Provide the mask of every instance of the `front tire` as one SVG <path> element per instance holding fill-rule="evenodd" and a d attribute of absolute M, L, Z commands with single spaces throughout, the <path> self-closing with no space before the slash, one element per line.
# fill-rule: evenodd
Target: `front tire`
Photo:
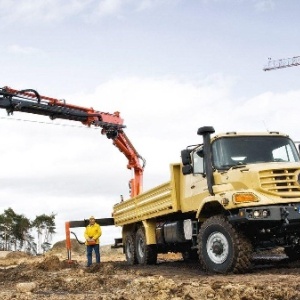
<path fill-rule="evenodd" d="M 157 254 L 156 245 L 147 245 L 146 242 L 146 238 L 144 230 L 141 226 L 137 231 L 136 236 L 135 243 L 135 247 L 136 255 L 138 263 L 144 265 L 148 264 L 148 265 L 152 264 L 156 264 L 157 260 Z"/>
<path fill-rule="evenodd" d="M 198 250 L 199 260 L 201 265 L 205 271 L 217 273 L 227 273 L 231 272 L 236 273 L 242 273 L 248 270 L 251 264 L 252 246 L 250 242 L 230 224 L 224 216 L 213 216 L 204 222 L 201 227 L 198 234 Z"/>

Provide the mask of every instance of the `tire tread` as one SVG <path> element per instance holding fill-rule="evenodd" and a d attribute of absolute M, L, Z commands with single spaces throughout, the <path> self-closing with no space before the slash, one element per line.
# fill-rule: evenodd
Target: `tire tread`
<path fill-rule="evenodd" d="M 244 273 L 248 271 L 251 265 L 252 250 L 252 246 L 249 240 L 241 233 L 236 230 L 227 220 L 225 216 L 221 215 L 217 215 L 210 218 L 205 221 L 200 228 L 197 239 L 198 245 L 198 250 L 199 260 L 202 267 L 205 271 L 210 272 L 212 271 L 206 263 L 205 257 L 201 250 L 203 241 L 202 240 L 203 234 L 208 227 L 214 225 L 218 225 L 224 228 L 230 236 L 233 242 L 233 249 L 235 257 L 233 257 L 233 261 L 228 267 L 228 268 L 219 273 L 230 273 L 228 272 L 237 273 Z"/>

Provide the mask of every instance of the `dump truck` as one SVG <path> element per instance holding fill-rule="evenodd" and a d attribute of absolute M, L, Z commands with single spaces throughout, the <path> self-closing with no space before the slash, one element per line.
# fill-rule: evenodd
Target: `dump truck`
<path fill-rule="evenodd" d="M 215 273 L 237 273 L 246 272 L 251 266 L 253 254 L 258 251 L 282 247 L 290 260 L 300 259 L 300 168 L 299 155 L 296 145 L 288 135 L 278 132 L 248 133 L 228 132 L 215 135 L 215 129 L 209 125 L 198 129 L 198 135 L 202 136 L 202 143 L 186 147 L 181 153 L 181 162 L 170 165 L 170 180 L 143 193 L 114 205 L 112 214 L 115 226 L 122 226 L 122 240 L 125 254 L 128 264 L 156 264 L 158 253 L 179 252 L 185 260 L 195 260 L 204 271 Z"/>

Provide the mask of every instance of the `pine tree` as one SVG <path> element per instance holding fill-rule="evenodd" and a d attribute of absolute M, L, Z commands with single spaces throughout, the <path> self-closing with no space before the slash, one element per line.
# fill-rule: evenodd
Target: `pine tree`
<path fill-rule="evenodd" d="M 43 215 L 36 216 L 35 220 L 32 223 L 33 227 L 37 229 L 38 238 L 37 249 L 37 253 L 45 252 L 46 251 L 50 248 L 51 244 L 52 236 L 55 232 L 56 227 L 55 226 L 55 215 L 53 212 L 51 215 L 41 214 Z"/>

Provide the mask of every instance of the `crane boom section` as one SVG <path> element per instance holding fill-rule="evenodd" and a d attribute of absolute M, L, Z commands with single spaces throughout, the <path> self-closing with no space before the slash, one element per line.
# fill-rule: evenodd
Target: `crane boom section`
<path fill-rule="evenodd" d="M 18 111 L 49 116 L 52 120 L 58 118 L 70 120 L 79 121 L 88 126 L 92 125 L 99 126 L 107 124 L 107 126 L 112 126 L 116 128 L 124 128 L 123 123 L 123 119 L 121 119 L 118 111 L 113 114 L 96 111 L 92 108 L 87 108 L 71 104 L 67 104 L 64 100 L 61 100 L 44 96 L 40 96 L 36 91 L 32 90 L 17 91 L 17 90 L 6 87 L 0 90 L 0 94 L 1 98 L 0 107 L 6 109 L 9 115 L 14 111 Z M 102 124 L 98 122 L 104 122 Z"/>
<path fill-rule="evenodd" d="M 143 170 L 145 165 L 145 161 L 138 153 L 126 135 L 123 130 L 126 126 L 124 124 L 119 112 L 110 113 L 97 111 L 92 108 L 88 108 L 66 103 L 66 101 L 40 95 L 38 92 L 32 89 L 20 90 L 16 90 L 9 87 L 0 88 L 0 108 L 5 109 L 10 116 L 15 111 L 46 116 L 50 117 L 51 120 L 58 119 L 63 119 L 67 120 L 78 121 L 87 126 L 94 126 L 102 128 L 101 133 L 107 136 L 108 139 L 112 139 L 113 143 L 125 156 L 128 160 L 127 168 L 134 170 L 134 178 L 130 180 L 130 184 L 131 196 L 135 196 L 142 192 L 142 184 Z M 142 166 L 140 160 L 144 161 Z"/>
<path fill-rule="evenodd" d="M 300 56 L 296 56 L 291 58 L 287 58 L 275 60 L 268 59 L 268 63 L 263 69 L 264 71 L 268 71 L 285 68 L 289 67 L 298 66 L 300 65 Z"/>

